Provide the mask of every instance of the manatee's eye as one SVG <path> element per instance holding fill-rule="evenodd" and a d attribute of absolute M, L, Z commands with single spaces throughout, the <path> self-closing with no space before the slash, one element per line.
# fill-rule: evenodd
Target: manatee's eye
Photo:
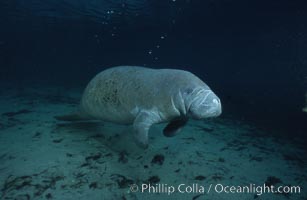
<path fill-rule="evenodd" d="M 193 89 L 192 88 L 188 88 L 184 90 L 183 93 L 187 94 L 191 94 L 193 91 Z"/>

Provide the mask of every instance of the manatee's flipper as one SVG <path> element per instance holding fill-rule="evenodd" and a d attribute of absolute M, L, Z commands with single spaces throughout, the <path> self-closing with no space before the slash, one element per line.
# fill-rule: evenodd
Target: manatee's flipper
<path fill-rule="evenodd" d="M 75 112 L 74 112 L 70 114 L 58 116 L 55 116 L 54 118 L 60 121 L 80 121 L 91 120 L 91 118 L 87 115 L 79 111 Z"/>
<path fill-rule="evenodd" d="M 172 137 L 176 135 L 186 124 L 188 120 L 189 119 L 183 118 L 179 118 L 181 119 L 176 119 L 172 121 L 164 128 L 163 133 L 166 137 Z"/>
<path fill-rule="evenodd" d="M 157 119 L 156 115 L 150 112 L 145 112 L 143 111 L 139 113 L 135 119 L 133 124 L 134 134 L 136 141 L 137 144 L 141 147 L 145 149 L 148 148 L 148 134 L 150 127 L 154 124 L 158 122 Z"/>

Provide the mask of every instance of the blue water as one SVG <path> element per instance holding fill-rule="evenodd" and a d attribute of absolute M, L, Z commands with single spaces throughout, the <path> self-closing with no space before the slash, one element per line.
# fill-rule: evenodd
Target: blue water
<path fill-rule="evenodd" d="M 191 71 L 207 83 L 220 98 L 223 105 L 223 113 L 220 119 L 237 120 L 266 132 L 267 137 L 282 138 L 282 141 L 299 140 L 298 148 L 302 150 L 301 159 L 305 158 L 306 152 L 307 114 L 302 111 L 306 104 L 305 95 L 307 91 L 307 28 L 306 24 L 307 14 L 307 3 L 303 1 L 275 0 L 266 1 L 220 0 L 213 1 L 193 0 L 90 0 L 47 0 L 43 1 L 33 0 L 1 0 L 0 8 L 0 95 L 7 100 L 8 106 L 0 105 L 0 132 L 10 132 L 9 128 L 24 125 L 10 121 L 6 113 L 22 111 L 24 106 L 35 114 L 35 95 L 30 92 L 33 88 L 44 93 L 49 88 L 53 88 L 49 96 L 39 96 L 40 101 L 48 100 L 51 114 L 60 114 L 61 110 L 53 113 L 52 104 L 64 104 L 68 110 L 61 107 L 56 107 L 70 112 L 66 104 L 77 105 L 82 90 L 93 76 L 104 69 L 120 65 L 132 65 L 156 68 L 171 68 Z M 63 89 L 79 91 L 72 97 L 65 97 Z M 29 98 L 29 103 L 24 102 L 23 98 Z M 8 175 L 2 173 L 3 178 Z M 58 90 L 63 92 L 53 92 Z"/>

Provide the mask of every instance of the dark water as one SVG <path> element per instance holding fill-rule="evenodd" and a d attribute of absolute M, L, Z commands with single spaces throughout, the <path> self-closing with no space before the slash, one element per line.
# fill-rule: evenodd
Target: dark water
<path fill-rule="evenodd" d="M 203 79 L 222 99 L 225 116 L 232 116 L 267 129 L 282 131 L 278 134 L 292 136 L 294 130 L 304 138 L 307 131 L 307 115 L 301 111 L 305 103 L 307 67 L 307 15 L 306 2 L 286 0 L 276 1 L 236 1 L 218 0 L 214 1 L 192 0 L 178 0 L 92 1 L 52 0 L 46 1 L 31 0 L 27 1 L 15 0 L 1 0 L 0 5 L 0 79 L 17 87 L 33 84 L 68 86 L 83 86 L 98 72 L 109 67 L 119 65 L 137 65 L 158 68 L 178 68 L 191 71 Z"/>

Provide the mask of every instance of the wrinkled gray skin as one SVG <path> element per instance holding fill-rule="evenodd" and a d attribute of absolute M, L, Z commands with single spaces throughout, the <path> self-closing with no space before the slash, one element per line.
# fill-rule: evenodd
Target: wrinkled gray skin
<path fill-rule="evenodd" d="M 133 124 L 134 132 L 137 143 L 145 149 L 148 145 L 148 132 L 151 126 L 158 123 L 169 122 L 168 129 L 171 133 L 165 130 L 165 135 L 172 135 L 180 129 L 188 118 L 201 119 L 219 116 L 222 112 L 220 100 L 206 84 L 193 74 L 187 71 L 171 69 L 152 69 L 140 67 L 126 66 L 122 66 L 107 69 L 101 72 L 92 79 L 84 91 L 78 112 L 69 115 L 55 117 L 59 120 L 71 121 L 74 120 L 88 120 L 97 119 L 122 124 Z M 172 124 L 175 120 L 178 122 Z"/>

